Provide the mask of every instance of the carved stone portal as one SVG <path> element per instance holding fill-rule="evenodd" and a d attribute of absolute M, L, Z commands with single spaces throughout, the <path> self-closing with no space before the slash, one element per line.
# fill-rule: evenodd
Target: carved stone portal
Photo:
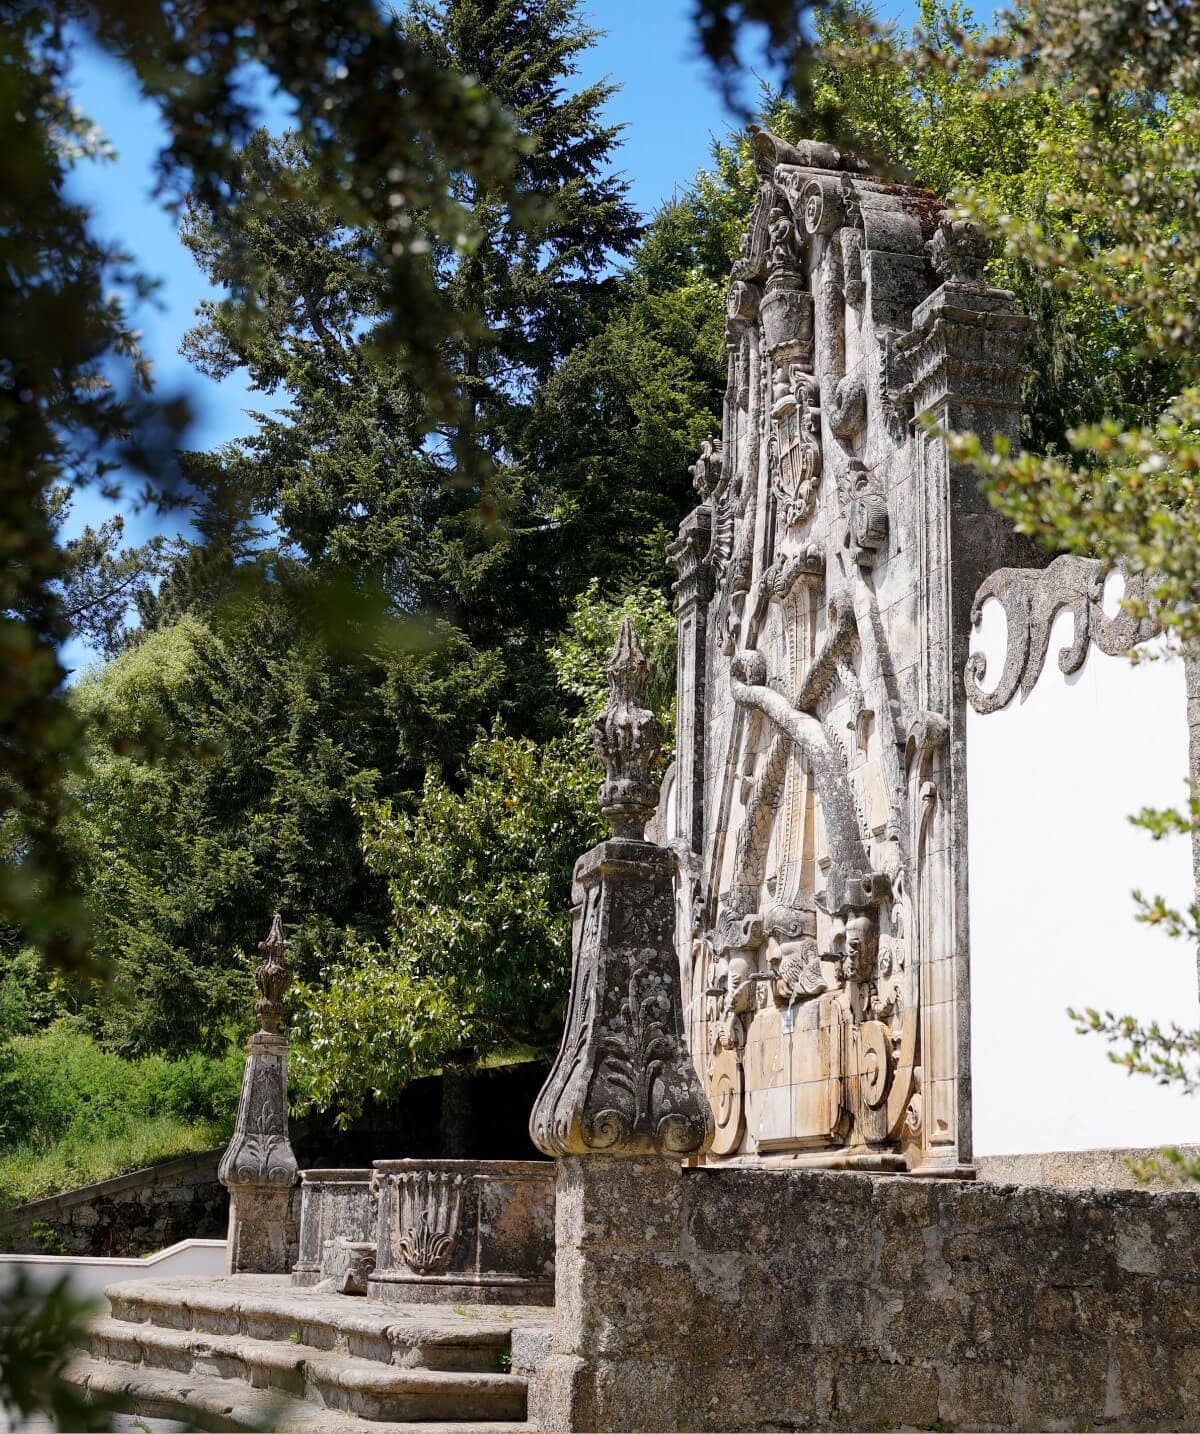
<path fill-rule="evenodd" d="M 926 413 L 945 426 L 1018 439 L 1020 354 L 1030 322 L 1014 312 L 1011 295 L 984 282 L 987 244 L 925 191 L 879 182 L 829 145 L 787 144 L 757 129 L 751 143 L 761 189 L 731 281 L 726 311 L 729 389 L 721 438 L 706 444 L 693 471 L 701 501 L 667 554 L 680 576 L 677 776 L 655 825 L 672 839 L 679 885 L 677 943 L 691 1052 L 715 1116 L 716 1137 L 706 1158 L 783 1161 L 935 1173 L 970 1169 L 966 1025 L 965 802 L 959 800 L 965 726 L 965 614 L 980 580 L 1019 551 L 974 482 L 915 418 Z M 622 1140 L 632 1113 L 606 1125 L 588 1083 L 603 1066 L 588 1046 L 598 994 L 577 973 L 571 1021 L 577 1045 L 565 1045 L 555 1081 L 576 1083 L 578 1122 L 558 1136 L 545 1109 L 544 1149 L 579 1150 Z M 611 890 L 586 861 L 577 875 L 577 972 L 594 967 L 578 953 L 604 948 Z M 629 1039 L 621 1022 L 647 996 L 631 941 L 620 1002 L 609 994 L 602 1018 L 610 1051 Z"/>

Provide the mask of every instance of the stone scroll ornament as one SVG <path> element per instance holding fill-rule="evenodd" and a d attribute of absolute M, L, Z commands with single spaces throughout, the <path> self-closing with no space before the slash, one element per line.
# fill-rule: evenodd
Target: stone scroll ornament
<path fill-rule="evenodd" d="M 594 727 L 595 743 L 607 774 L 600 790 L 601 811 L 613 824 L 614 834 L 580 858 L 573 877 L 573 965 L 566 1023 L 559 1055 L 533 1109 L 529 1128 L 535 1145 L 547 1155 L 661 1156 L 679 1159 L 703 1152 L 713 1139 L 713 1119 L 684 1039 L 679 970 L 674 946 L 674 862 L 669 850 L 643 839 L 645 825 L 655 811 L 659 788 L 652 775 L 661 740 L 659 725 L 644 701 L 650 671 L 631 619 L 623 619 L 607 670 L 611 691 L 609 706 Z"/>
<path fill-rule="evenodd" d="M 286 1070 L 287 1040 L 281 1033 L 283 998 L 292 978 L 284 960 L 287 947 L 280 915 L 275 913 L 267 938 L 259 945 L 264 958 L 254 974 L 259 994 L 256 1009 L 261 1028 L 247 1042 L 247 1057 L 234 1133 L 218 1167 L 219 1180 L 230 1190 L 229 1272 L 282 1273 L 288 1269 L 289 1207 L 298 1169 L 289 1138 Z"/>
<path fill-rule="evenodd" d="M 1058 652 L 1058 667 L 1065 676 L 1080 670 L 1092 642 L 1106 655 L 1119 655 L 1153 636 L 1159 627 L 1153 618 L 1122 608 L 1110 618 L 1102 609 L 1107 566 L 1099 560 L 1063 554 L 1043 569 L 1002 568 L 991 574 L 977 589 L 970 617 L 975 628 L 981 623 L 984 604 L 991 598 L 999 601 L 1005 612 L 1007 631 L 1004 666 L 993 690 L 986 691 L 982 685 L 987 674 L 987 657 L 979 651 L 969 656 L 964 677 L 967 698 L 974 709 L 984 715 L 1004 708 L 1019 691 L 1022 702 L 1032 693 L 1047 659 L 1052 624 L 1059 611 L 1069 610 L 1074 618 L 1072 641 Z M 1125 598 L 1140 605 L 1144 600 L 1145 579 L 1138 576 L 1126 580 Z"/>

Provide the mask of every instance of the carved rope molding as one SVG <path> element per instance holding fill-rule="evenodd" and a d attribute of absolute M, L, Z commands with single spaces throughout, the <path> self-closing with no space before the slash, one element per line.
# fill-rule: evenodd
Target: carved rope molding
<path fill-rule="evenodd" d="M 1058 652 L 1058 667 L 1065 676 L 1080 670 L 1092 642 L 1106 655 L 1119 655 L 1155 634 L 1157 627 L 1152 618 L 1140 618 L 1123 606 L 1113 618 L 1103 612 L 1103 589 L 1109 566 L 1100 560 L 1064 555 L 1054 559 L 1045 569 L 999 568 L 980 585 L 971 608 L 972 627 L 980 627 L 983 607 L 988 598 L 996 598 L 1004 609 L 1007 625 L 1005 663 L 995 690 L 986 692 L 980 685 L 987 673 L 987 659 L 981 651 L 970 654 L 963 674 L 968 701 L 978 713 L 987 714 L 1004 708 L 1018 691 L 1023 702 L 1035 687 L 1045 664 L 1053 622 L 1059 610 L 1070 610 L 1074 620 L 1073 640 Z M 1141 600 L 1146 579 L 1137 575 L 1126 579 L 1125 597 Z"/>

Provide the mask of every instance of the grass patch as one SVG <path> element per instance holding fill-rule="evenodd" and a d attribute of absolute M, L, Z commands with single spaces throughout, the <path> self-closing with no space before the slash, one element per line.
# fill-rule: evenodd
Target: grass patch
<path fill-rule="evenodd" d="M 245 1057 L 235 1049 L 220 1057 L 196 1054 L 174 1060 L 154 1055 L 131 1061 L 98 1045 L 90 1035 L 63 1021 L 35 1035 L 14 1037 L 0 1046 L 0 1207 L 23 1203 L 110 1178 L 175 1157 L 210 1150 L 225 1143 L 232 1129 Z"/>
<path fill-rule="evenodd" d="M 212 1120 L 191 1123 L 166 1115 L 145 1120 L 121 1134 L 88 1137 L 85 1131 L 73 1130 L 47 1147 L 25 1142 L 0 1153 L 0 1206 L 22 1204 L 124 1174 L 161 1161 L 217 1148 L 229 1138 L 230 1125 Z"/>

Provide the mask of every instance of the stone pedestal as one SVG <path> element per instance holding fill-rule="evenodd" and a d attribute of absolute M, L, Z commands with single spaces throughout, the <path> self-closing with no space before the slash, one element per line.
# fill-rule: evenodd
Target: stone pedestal
<path fill-rule="evenodd" d="M 671 1409 L 670 1381 L 659 1380 L 653 1352 L 676 1321 L 674 1276 L 683 1206 L 683 1170 L 678 1163 L 655 1157 L 588 1157 L 562 1157 L 557 1163 L 555 1322 L 549 1355 L 542 1361 L 530 1386 L 529 1419 L 534 1426 L 549 1431 L 677 1428 Z"/>
<path fill-rule="evenodd" d="M 283 996 L 291 979 L 283 960 L 286 948 L 281 919 L 277 913 L 267 939 L 259 945 L 265 959 L 254 974 L 260 994 L 256 1009 L 262 1027 L 247 1042 L 247 1058 L 233 1137 L 220 1162 L 217 1176 L 230 1192 L 228 1273 L 285 1273 L 295 1253 L 298 1226 L 293 1214 L 293 1191 L 298 1169 L 289 1140 L 286 1069 L 288 1042 L 280 1032 Z"/>
<path fill-rule="evenodd" d="M 549 1304 L 552 1298 L 555 1261 L 554 1233 L 555 1169 L 548 1161 L 376 1160 L 374 1181 L 377 1199 L 376 1264 L 366 1291 L 372 1298 L 406 1303 Z"/>
<path fill-rule="evenodd" d="M 374 1198 L 371 1186 L 373 1172 L 370 1168 L 306 1170 L 299 1173 L 302 1182 L 298 1256 L 291 1273 L 293 1285 L 306 1286 L 318 1283 L 325 1275 L 322 1269 L 323 1252 L 326 1244 L 339 1238 L 353 1242 L 362 1242 L 374 1239 Z"/>
<path fill-rule="evenodd" d="M 286 1040 L 278 1034 L 260 1031 L 250 1038 L 235 1132 L 218 1168 L 219 1179 L 230 1191 L 230 1216 L 228 1246 L 228 1273 L 285 1273 L 289 1267 L 289 1251 L 296 1243 L 296 1230 L 290 1214 L 297 1167 L 288 1136 L 286 1084 Z"/>
<path fill-rule="evenodd" d="M 701 1151 L 712 1137 L 712 1118 L 684 1043 L 678 965 L 674 948 L 673 858 L 667 850 L 643 841 L 613 838 L 582 856 L 573 877 L 575 967 L 561 1052 L 530 1117 L 533 1142 L 548 1154 L 604 1153 L 684 1157 Z"/>

